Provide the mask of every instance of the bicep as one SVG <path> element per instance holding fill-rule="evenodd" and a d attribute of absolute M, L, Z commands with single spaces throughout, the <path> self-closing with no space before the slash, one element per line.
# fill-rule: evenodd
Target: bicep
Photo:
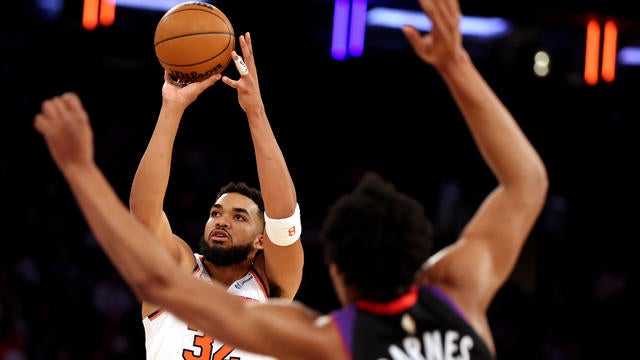
<path fill-rule="evenodd" d="M 267 239 L 265 239 L 264 246 L 264 251 L 265 271 L 270 284 L 274 284 L 281 289 L 283 298 L 292 299 L 294 298 L 298 290 L 302 280 L 304 261 L 304 253 L 301 238 L 289 246 L 280 246 L 272 243 Z"/>
<path fill-rule="evenodd" d="M 485 272 L 488 277 L 496 282 L 495 287 L 501 286 L 509 276 L 518 260 L 524 245 L 529 236 L 539 214 L 539 208 L 527 202 L 528 198 L 512 194 L 504 187 L 498 187 L 486 198 L 462 232 L 460 237 L 471 244 L 472 252 L 481 255 L 484 260 L 485 264 L 478 264 L 479 270 Z"/>
<path fill-rule="evenodd" d="M 433 256 L 428 262 L 424 275 L 428 281 L 442 284 L 460 295 L 459 298 L 476 301 L 486 309 L 499 289 L 507 279 L 513 270 L 537 217 L 537 213 L 520 204 L 498 187 L 484 201 L 462 231 L 457 241 Z"/>

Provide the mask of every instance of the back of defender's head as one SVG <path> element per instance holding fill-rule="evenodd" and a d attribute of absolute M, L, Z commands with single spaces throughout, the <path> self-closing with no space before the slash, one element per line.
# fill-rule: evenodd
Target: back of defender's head
<path fill-rule="evenodd" d="M 364 297 L 371 300 L 388 301 L 407 291 L 415 282 L 416 273 L 429 256 L 433 245 L 433 226 L 427 217 L 423 206 L 415 199 L 396 190 L 394 185 L 384 180 L 376 173 L 371 172 L 364 175 L 354 191 L 339 198 L 330 208 L 321 228 L 319 236 L 323 243 L 325 260 L 328 264 L 335 263 L 344 277 L 346 285 L 353 285 L 360 290 Z"/>

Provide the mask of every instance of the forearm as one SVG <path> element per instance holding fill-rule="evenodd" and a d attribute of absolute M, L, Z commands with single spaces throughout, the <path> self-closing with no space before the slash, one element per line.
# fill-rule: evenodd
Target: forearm
<path fill-rule="evenodd" d="M 160 281 L 175 265 L 163 248 L 156 246 L 154 237 L 137 221 L 130 215 L 128 210 L 109 184 L 101 171 L 94 165 L 73 169 L 65 169 L 63 173 L 80 208 L 95 238 L 113 264 L 141 300 L 142 287 L 153 287 L 154 282 Z"/>
<path fill-rule="evenodd" d="M 255 112 L 247 113 L 255 154 L 260 186 L 265 205 L 265 209 L 269 217 L 274 218 L 285 218 L 292 215 L 296 205 L 297 199 L 294 185 L 283 154 L 270 125 L 263 107 L 260 110 Z"/>
<path fill-rule="evenodd" d="M 155 244 L 156 240 L 150 232 L 130 215 L 99 169 L 94 166 L 67 172 L 65 175 L 72 191 L 96 240 L 110 260 L 141 301 L 142 299 L 163 305 L 188 321 L 198 323 L 203 316 L 214 321 L 202 324 L 205 328 L 220 331 L 236 320 L 236 315 L 243 307 L 242 302 L 237 298 L 227 294 L 225 290 L 216 284 L 194 281 L 181 271 L 163 248 Z M 212 302 L 224 311 L 210 311 Z M 174 276 L 186 278 L 180 280 Z"/>
<path fill-rule="evenodd" d="M 147 216 L 157 216 L 162 211 L 164 198 L 168 185 L 170 175 L 173 147 L 181 116 L 183 112 L 179 110 L 163 106 L 160 111 L 159 117 L 150 140 L 138 166 L 133 181 L 129 200 L 132 213 L 141 219 Z"/>

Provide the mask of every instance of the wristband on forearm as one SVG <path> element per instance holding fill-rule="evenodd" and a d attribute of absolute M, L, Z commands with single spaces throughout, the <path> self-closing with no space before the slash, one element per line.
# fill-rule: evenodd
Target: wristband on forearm
<path fill-rule="evenodd" d="M 283 219 L 273 219 L 268 217 L 265 211 L 265 230 L 271 242 L 280 246 L 287 246 L 292 244 L 300 238 L 301 234 L 301 226 L 300 209 L 297 203 L 294 212 L 291 216 Z"/>

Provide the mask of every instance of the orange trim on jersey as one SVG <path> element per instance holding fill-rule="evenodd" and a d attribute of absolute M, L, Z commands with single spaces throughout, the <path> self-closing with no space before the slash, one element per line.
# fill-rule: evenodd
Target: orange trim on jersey
<path fill-rule="evenodd" d="M 362 300 L 356 302 L 357 308 L 369 311 L 373 313 L 386 315 L 395 314 L 405 311 L 416 303 L 418 296 L 418 290 L 416 286 L 413 286 L 408 293 L 401 296 L 396 299 L 386 303 L 371 302 Z"/>
<path fill-rule="evenodd" d="M 164 309 L 159 309 L 146 316 L 150 319 L 149 320 L 153 321 L 154 319 L 158 317 L 163 313 L 164 313 Z"/>
<path fill-rule="evenodd" d="M 242 296 L 237 295 L 238 298 L 244 303 L 251 304 L 255 304 L 261 302 L 258 300 L 253 298 Z"/>

